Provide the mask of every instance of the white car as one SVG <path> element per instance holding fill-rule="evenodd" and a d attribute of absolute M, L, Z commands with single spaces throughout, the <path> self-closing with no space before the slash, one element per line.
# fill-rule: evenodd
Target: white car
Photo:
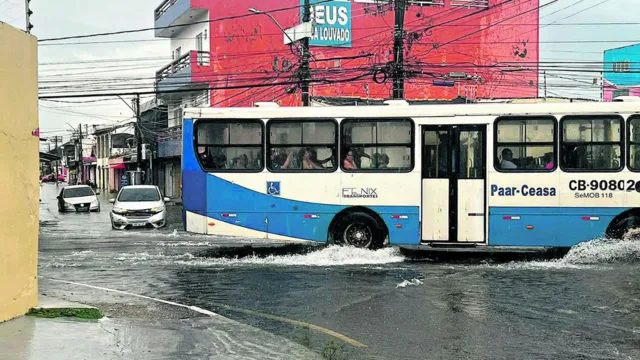
<path fill-rule="evenodd" d="M 108 200 L 115 205 L 110 214 L 112 228 L 120 230 L 133 227 L 152 227 L 157 228 L 166 226 L 166 212 L 165 201 L 169 201 L 169 198 L 163 198 L 157 186 L 153 185 L 134 185 L 122 187 L 116 198 Z"/>
<path fill-rule="evenodd" d="M 64 212 L 71 211 L 75 212 L 86 211 L 100 211 L 100 203 L 97 197 L 98 193 L 94 192 L 92 188 L 86 185 L 79 185 L 75 186 L 68 186 L 62 189 L 57 198 L 58 200 L 58 208 L 59 212 Z"/>

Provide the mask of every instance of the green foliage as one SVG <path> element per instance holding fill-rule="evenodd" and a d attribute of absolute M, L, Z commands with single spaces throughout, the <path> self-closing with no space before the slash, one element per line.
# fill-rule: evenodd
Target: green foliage
<path fill-rule="evenodd" d="M 99 309 L 91 308 L 76 308 L 54 309 L 37 309 L 33 308 L 26 315 L 37 317 L 46 318 L 73 317 L 81 319 L 85 319 L 94 320 L 100 319 L 104 316 Z"/>

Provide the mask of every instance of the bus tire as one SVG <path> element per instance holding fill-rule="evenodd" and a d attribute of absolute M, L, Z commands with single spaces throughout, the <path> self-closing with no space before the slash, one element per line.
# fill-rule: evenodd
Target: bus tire
<path fill-rule="evenodd" d="M 614 219 L 609 226 L 606 232 L 607 237 L 610 238 L 620 240 L 635 240 L 640 239 L 640 212 L 636 210 L 633 210 L 622 214 L 615 218 Z"/>
<path fill-rule="evenodd" d="M 378 249 L 383 245 L 384 239 L 384 232 L 376 219 L 364 212 L 355 212 L 347 214 L 340 220 L 335 232 L 334 239 L 334 243 L 345 246 L 351 246 L 368 249 Z"/>

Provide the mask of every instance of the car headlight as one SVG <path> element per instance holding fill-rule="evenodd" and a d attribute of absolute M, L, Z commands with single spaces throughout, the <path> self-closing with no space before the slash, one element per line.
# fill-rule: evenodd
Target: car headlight
<path fill-rule="evenodd" d="M 156 207 L 151 209 L 151 213 L 156 214 L 160 213 L 166 209 L 163 207 Z"/>
<path fill-rule="evenodd" d="M 117 214 L 123 214 L 127 212 L 127 210 L 123 208 L 118 207 L 114 207 L 112 211 Z"/>
<path fill-rule="evenodd" d="M 70 203 L 65 201 L 65 207 L 74 207 L 74 205 Z"/>
<path fill-rule="evenodd" d="M 91 202 L 91 206 L 98 206 L 99 204 L 99 200 L 95 200 Z"/>

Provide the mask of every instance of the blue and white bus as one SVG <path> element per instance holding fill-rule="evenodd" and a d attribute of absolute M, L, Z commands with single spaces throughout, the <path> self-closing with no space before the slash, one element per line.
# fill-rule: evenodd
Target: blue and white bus
<path fill-rule="evenodd" d="M 188 232 L 217 235 L 323 242 L 373 248 L 389 245 L 459 245 L 527 247 L 567 247 L 602 236 L 620 237 L 640 223 L 640 105 L 634 102 L 535 104 L 408 105 L 404 102 L 391 101 L 382 106 L 281 108 L 273 105 L 250 108 L 186 108 L 183 129 L 183 200 L 185 227 Z"/>

